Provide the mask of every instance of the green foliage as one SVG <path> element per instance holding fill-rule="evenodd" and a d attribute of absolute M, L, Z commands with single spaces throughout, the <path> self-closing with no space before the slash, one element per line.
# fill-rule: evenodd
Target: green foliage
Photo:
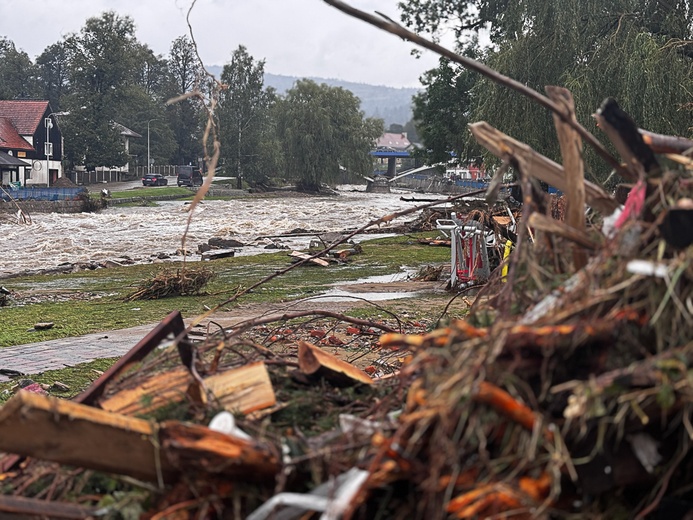
<path fill-rule="evenodd" d="M 36 66 L 38 81 L 42 90 L 42 97 L 48 100 L 52 108 L 57 111 L 62 110 L 61 105 L 63 96 L 67 94 L 69 86 L 69 81 L 68 58 L 67 50 L 63 42 L 59 42 L 46 48 L 42 54 L 36 58 Z"/>
<path fill-rule="evenodd" d="M 81 31 L 66 38 L 65 45 L 69 58 L 69 75 L 70 91 L 63 101 L 63 106 L 72 113 L 63 129 L 67 159 L 71 164 L 84 164 L 89 170 L 99 166 L 117 167 L 126 164 L 128 157 L 123 147 L 119 129 L 115 125 L 118 121 L 119 112 L 129 101 L 127 94 L 132 85 L 131 71 L 138 67 L 139 48 L 134 35 L 134 22 L 128 17 L 120 17 L 113 12 L 105 12 L 100 18 L 89 18 Z"/>
<path fill-rule="evenodd" d="M 203 156 L 201 141 L 199 137 L 202 133 L 202 116 L 204 109 L 200 100 L 195 97 L 189 97 L 166 107 L 166 119 L 173 133 L 175 147 L 169 161 L 174 164 L 197 165 L 198 158 Z M 194 46 L 188 37 L 180 37 L 173 41 L 170 51 L 168 62 L 168 83 L 162 87 L 166 101 L 193 90 L 203 75 L 204 71 L 196 53 Z"/>
<path fill-rule="evenodd" d="M 318 191 L 322 183 L 329 183 L 337 179 L 342 168 L 357 174 L 368 174 L 373 170 L 369 152 L 373 149 L 376 138 L 383 133 L 382 119 L 364 118 L 359 100 L 350 92 L 341 88 L 318 84 L 309 80 L 299 80 L 279 104 L 278 133 L 283 144 L 286 172 L 288 177 L 295 180 L 299 186 L 309 191 Z"/>
<path fill-rule="evenodd" d="M 458 36 L 458 51 L 475 47 L 473 37 L 484 26 L 489 32 L 492 44 L 481 59 L 494 69 L 540 92 L 548 85 L 566 86 L 575 96 L 578 120 L 589 129 L 596 131 L 590 116 L 606 97 L 614 97 L 642 128 L 657 132 L 678 135 L 690 135 L 693 106 L 690 102 L 693 83 L 693 2 L 686 0 L 659 2 L 655 0 L 571 0 L 511 2 L 507 0 L 475 0 L 469 1 L 415 0 L 401 4 L 404 21 L 418 31 L 435 31 L 452 27 Z M 471 92 L 471 121 L 484 120 L 555 159 L 560 158 L 551 116 L 547 111 L 519 94 L 484 78 L 479 78 Z M 440 110 L 457 111 L 460 104 L 467 107 L 469 90 L 456 93 L 448 89 L 446 102 L 441 103 Z M 588 150 L 587 155 L 588 169 L 595 178 L 604 179 L 610 170 Z M 432 98 L 439 93 L 444 76 L 438 71 L 430 71 L 426 78 L 437 80 L 428 83 L 425 95 Z M 424 144 L 431 149 L 437 144 L 438 134 L 424 136 Z"/>
<path fill-rule="evenodd" d="M 428 163 L 448 162 L 451 158 L 450 152 L 454 152 L 459 160 L 465 163 L 480 153 L 477 146 L 470 145 L 466 126 L 470 123 L 470 112 L 473 107 L 472 90 L 479 76 L 453 65 L 446 59 L 442 57 L 438 68 L 428 71 L 422 78 L 422 82 L 427 89 L 414 97 L 414 116 L 420 136 L 426 146 L 424 154 Z M 451 105 L 450 100 L 456 100 Z"/>
<path fill-rule="evenodd" d="M 225 164 L 226 173 L 236 177 L 238 190 L 242 188 L 242 183 L 245 178 L 257 182 L 267 182 L 267 156 L 260 153 L 266 143 L 272 139 L 272 126 L 269 119 L 271 106 L 275 98 L 274 94 L 271 90 L 263 88 L 264 76 L 264 61 L 256 61 L 248 53 L 246 48 L 241 45 L 234 52 L 230 63 L 224 66 L 220 80 L 228 86 L 220 95 L 220 107 L 218 111 L 219 129 L 222 147 L 222 160 Z"/>
<path fill-rule="evenodd" d="M 34 76 L 34 67 L 28 55 L 24 51 L 17 50 L 13 42 L 4 37 L 0 37 L 0 99 L 5 100 L 33 98 L 37 95 L 37 86 Z"/>

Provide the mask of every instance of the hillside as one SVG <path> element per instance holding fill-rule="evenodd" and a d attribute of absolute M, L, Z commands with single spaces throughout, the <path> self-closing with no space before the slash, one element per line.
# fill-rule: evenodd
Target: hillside
<path fill-rule="evenodd" d="M 350 91 L 361 100 L 361 108 L 367 116 L 382 118 L 385 122 L 386 127 L 393 123 L 406 124 L 412 117 L 411 99 L 419 90 L 414 88 L 400 88 L 351 82 L 335 79 L 311 77 L 308 78 L 320 84 L 324 83 L 330 86 L 343 88 Z M 299 78 L 294 76 L 277 75 L 265 72 L 265 85 L 274 88 L 279 94 L 283 94 L 294 85 Z M 207 69 L 218 77 L 221 73 L 222 67 L 216 66 L 211 66 Z"/>

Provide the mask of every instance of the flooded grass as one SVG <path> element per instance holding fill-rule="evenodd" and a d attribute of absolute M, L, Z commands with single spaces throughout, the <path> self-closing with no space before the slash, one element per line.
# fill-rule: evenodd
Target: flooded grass
<path fill-rule="evenodd" d="M 85 271 L 73 274 L 36 276 L 5 280 L 2 285 L 18 294 L 18 301 L 27 302 L 0 308 L 0 318 L 3 324 L 0 334 L 0 347 L 75 336 L 157 322 L 174 310 L 180 310 L 184 316 L 198 315 L 232 297 L 235 293 L 288 266 L 291 260 L 285 252 L 224 259 L 206 263 L 217 275 L 206 288 L 206 294 L 125 303 L 124 298 L 143 280 L 154 278 L 163 268 L 169 270 L 183 267 L 181 263 L 150 264 Z M 338 282 L 353 282 L 375 276 L 394 277 L 401 273 L 403 264 L 413 267 L 448 262 L 449 249 L 419 245 L 414 237 L 400 236 L 365 242 L 362 254 L 351 257 L 348 264 L 323 267 L 304 265 L 272 280 L 244 296 L 238 302 L 225 306 L 228 311 L 242 304 L 258 303 L 285 302 L 326 293 Z M 40 322 L 54 322 L 54 328 L 35 332 L 33 325 Z"/>

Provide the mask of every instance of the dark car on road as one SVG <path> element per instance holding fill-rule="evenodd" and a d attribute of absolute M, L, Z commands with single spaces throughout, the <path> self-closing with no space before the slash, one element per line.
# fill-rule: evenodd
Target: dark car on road
<path fill-rule="evenodd" d="M 142 184 L 145 186 L 165 186 L 168 184 L 168 180 L 161 174 L 146 174 L 142 179 Z"/>
<path fill-rule="evenodd" d="M 189 186 L 187 187 L 201 186 L 203 183 L 203 178 L 199 168 L 191 166 L 176 166 L 177 176 L 177 184 L 180 188 L 180 186 Z"/>

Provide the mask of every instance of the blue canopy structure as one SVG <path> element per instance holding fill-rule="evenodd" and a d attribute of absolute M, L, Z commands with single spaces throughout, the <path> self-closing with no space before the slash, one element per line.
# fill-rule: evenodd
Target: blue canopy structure
<path fill-rule="evenodd" d="M 409 152 L 404 150 L 375 150 L 370 152 L 370 155 L 381 158 L 407 158 L 411 156 Z"/>

